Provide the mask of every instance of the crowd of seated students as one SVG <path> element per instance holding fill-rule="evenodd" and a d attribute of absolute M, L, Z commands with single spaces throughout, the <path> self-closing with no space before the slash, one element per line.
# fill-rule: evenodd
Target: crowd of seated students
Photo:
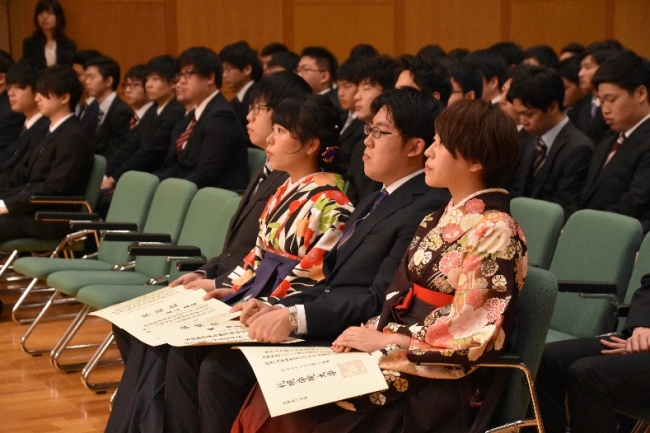
<path fill-rule="evenodd" d="M 402 280 L 425 278 L 410 265 L 393 276 L 402 259 L 412 261 L 418 246 L 410 241 L 444 230 L 448 221 L 435 218 L 418 228 L 422 218 L 450 202 L 456 206 L 472 193 L 501 213 L 523 258 L 525 247 L 498 194 L 488 188 L 504 186 L 511 197 L 523 196 L 554 202 L 563 207 L 566 218 L 581 208 L 617 212 L 640 220 L 645 232 L 650 230 L 650 64 L 616 41 L 568 45 L 558 53 L 545 44 L 524 49 L 509 41 L 471 52 L 458 48 L 447 53 L 433 44 L 414 55 L 386 56 L 365 44 L 357 45 L 342 64 L 326 47 L 309 46 L 296 55 L 280 43 L 268 44 L 259 53 L 244 40 L 226 45 L 218 53 L 206 47 L 190 47 L 176 58 L 166 55 L 145 59 L 121 76 L 121 67 L 113 58 L 93 50 L 80 51 L 63 32 L 65 20 L 56 0 L 41 0 L 35 11 L 35 33 L 24 42 L 24 59 L 17 63 L 0 51 L 0 241 L 24 237 L 58 237 L 66 233 L 65 223 L 52 230 L 35 220 L 31 195 L 83 195 L 95 152 L 108 159 L 98 207 L 105 214 L 120 176 L 128 170 L 150 171 L 162 179 L 174 177 L 193 181 L 199 188 L 209 186 L 244 191 L 242 202 L 231 222 L 223 254 L 171 284 L 216 290 L 211 296 L 221 297 L 252 275 L 270 243 L 264 236 L 265 204 L 287 199 L 281 190 L 295 188 L 301 177 L 281 165 L 305 153 L 309 174 L 318 170 L 313 153 L 318 153 L 321 168 L 340 177 L 355 209 L 337 241 L 323 250 L 321 275 L 291 296 L 266 303 L 252 300 L 242 306 L 252 332 L 260 341 L 279 342 L 292 333 L 314 341 L 337 341 L 340 347 L 375 350 L 346 340 L 360 331 L 344 331 L 381 313 L 386 289 L 407 290 Z M 153 396 L 133 387 L 145 373 L 128 360 L 160 356 L 159 349 L 143 347 L 116 329 L 127 370 L 109 426 L 109 431 L 228 431 L 256 380 L 238 351 L 172 349 L 149 379 L 155 383 Z M 465 122 L 470 115 L 482 117 L 487 129 L 495 118 L 501 126 L 493 125 L 504 143 L 485 142 L 486 151 L 478 154 L 465 135 L 456 136 L 448 125 L 480 128 Z M 629 347 L 616 337 L 605 344 L 613 354 L 649 351 L 648 322 L 634 317 L 628 335 L 641 342 Z M 472 186 L 453 193 L 457 185 L 429 173 L 434 166 L 441 170 L 440 158 L 459 171 L 458 160 L 471 169 L 461 173 Z M 396 339 L 403 349 L 432 346 L 432 341 L 408 334 L 402 323 L 392 323 L 383 312 L 380 330 L 411 337 L 411 343 Z M 258 426 L 260 398 L 254 392 L 236 428 L 262 430 L 275 428 Z M 514 299 L 525 271 L 524 259 L 510 257 L 506 286 Z M 545 408 L 555 427 L 566 417 L 557 404 L 565 388 L 546 392 L 544 380 L 539 384 L 548 399 Z M 265 148 L 270 159 L 249 178 L 247 149 L 250 145 Z M 327 133 L 292 117 L 309 106 L 321 123 L 336 113 Z M 436 395 L 413 378 L 413 401 Z M 560 363 L 550 359 L 565 348 L 557 347 L 543 364 L 544 374 L 552 376 Z M 575 415 L 572 432 L 587 431 L 588 417 Z M 353 421 L 349 431 L 375 425 L 364 415 Z M 295 141 L 283 143 L 274 153 L 275 142 L 284 130 Z M 406 399 L 388 399 L 384 406 L 403 410 Z M 419 310 L 407 325 L 430 323 Z M 327 418 L 354 418 L 330 407 Z M 300 417 L 276 424 L 294 431 Z M 228 102 L 220 90 L 223 82 L 235 96 Z M 430 278 L 430 290 L 440 290 L 441 279 Z M 447 113 L 434 130 L 434 119 L 447 106 Z M 159 411 L 146 414 L 150 400 L 156 402 Z M 583 405 L 570 404 L 569 409 L 583 414 Z M 317 425 L 325 421 L 320 414 L 309 422 Z M 447 304 L 433 307 L 438 313 L 449 310 Z M 423 173 L 425 160 L 432 162 L 426 177 Z M 437 131 L 435 150 L 427 150 Z M 116 92 L 121 82 L 125 100 Z M 647 376 L 635 386 L 647 386 Z M 324 96 L 307 99 L 307 92 Z M 564 376 L 573 372 L 562 364 Z M 466 427 L 469 418 L 456 419 Z M 299 151 L 286 151 L 293 143 Z M 500 172 L 486 176 L 496 166 Z M 456 389 L 439 392 L 466 393 Z"/>

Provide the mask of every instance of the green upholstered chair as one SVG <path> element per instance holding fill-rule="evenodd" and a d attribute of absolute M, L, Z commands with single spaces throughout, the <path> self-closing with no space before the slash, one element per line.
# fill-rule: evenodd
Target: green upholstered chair
<path fill-rule="evenodd" d="M 265 151 L 259 148 L 249 148 L 247 149 L 248 153 L 248 166 L 249 178 L 252 178 L 254 174 L 266 161 L 266 155 Z"/>
<path fill-rule="evenodd" d="M 616 330 L 616 314 L 610 298 L 585 296 L 580 293 L 583 283 L 601 283 L 615 285 L 615 298 L 621 303 L 625 298 L 635 256 L 642 239 L 642 227 L 637 219 L 614 213 L 591 210 L 582 210 L 573 214 L 568 220 L 558 243 L 550 268 L 559 282 L 560 292 L 556 302 L 549 332 L 547 338 L 547 342 L 559 341 L 579 337 L 595 336 Z"/>
<path fill-rule="evenodd" d="M 103 230 L 120 229 L 132 224 L 136 230 L 142 230 L 146 220 L 154 193 L 159 184 L 158 178 L 152 174 L 134 171 L 130 171 L 124 174 L 117 183 L 112 201 L 106 219 L 105 223 L 95 223 L 83 224 L 89 228 L 67 235 L 68 240 L 83 238 L 93 232 L 95 228 Z M 14 320 L 20 320 L 17 313 L 22 307 L 24 299 L 38 282 L 54 272 L 66 270 L 109 270 L 132 259 L 128 254 L 128 242 L 108 242 L 100 241 L 96 255 L 81 259 L 68 259 L 57 257 L 23 257 L 15 261 L 14 270 L 33 279 L 14 306 L 12 313 Z"/>
<path fill-rule="evenodd" d="M 180 179 L 170 178 L 161 182 L 156 190 L 152 200 L 142 234 L 136 235 L 157 240 L 166 237 L 173 241 L 177 240 L 190 203 L 196 192 L 196 186 L 191 182 Z M 48 302 L 53 302 L 62 295 L 75 296 L 78 290 L 87 285 L 102 282 L 106 284 L 144 284 L 150 279 L 167 273 L 170 264 L 150 257 L 144 257 L 136 261 L 132 270 L 66 270 L 50 273 L 47 278 L 47 284 L 56 290 Z M 37 354 L 50 349 L 28 349 L 26 344 L 34 329 L 44 316 L 46 309 L 44 308 L 31 325 L 21 340 L 22 348 L 28 353 Z M 130 233 L 125 233 L 117 240 L 130 241 L 129 236 L 137 236 Z M 104 242 L 108 242 L 109 235 L 117 236 L 117 234 L 107 233 L 104 238 Z M 76 318 L 70 326 L 80 326 L 83 320 L 78 325 Z M 127 243 L 119 242 L 121 248 L 126 248 Z"/>
<path fill-rule="evenodd" d="M 511 213 L 524 232 L 528 250 L 528 264 L 534 266 L 544 269 L 549 269 L 551 262 L 560 234 L 564 220 L 564 213 L 562 207 L 555 203 L 523 197 L 518 197 L 511 200 L 510 207 Z"/>
<path fill-rule="evenodd" d="M 84 197 L 59 197 L 55 198 L 49 197 L 40 197 L 32 202 L 39 204 L 77 204 L 81 206 L 81 210 L 90 213 L 92 212 L 97 201 L 101 184 L 106 168 L 106 159 L 100 155 L 95 155 L 93 165 L 85 192 Z M 10 256 L 6 260 L 0 270 L 0 277 L 4 276 L 7 270 L 13 269 L 14 262 L 18 257 L 21 252 L 30 252 L 34 254 L 47 254 L 51 252 L 56 251 L 60 244 L 61 239 L 29 238 L 21 238 L 0 243 L 0 252 L 10 252 Z M 83 243 L 75 243 L 66 245 L 57 252 L 57 255 L 71 256 L 71 251 L 81 251 L 83 247 Z"/>

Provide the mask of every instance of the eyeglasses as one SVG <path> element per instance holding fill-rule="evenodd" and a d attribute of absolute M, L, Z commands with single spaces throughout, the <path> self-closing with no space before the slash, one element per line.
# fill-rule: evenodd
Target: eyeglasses
<path fill-rule="evenodd" d="M 180 79 L 188 80 L 192 75 L 197 74 L 199 73 L 196 69 L 192 69 L 186 71 L 177 73 L 175 78 L 178 81 L 182 80 Z"/>
<path fill-rule="evenodd" d="M 125 82 L 121 84 L 122 88 L 126 90 L 127 89 L 134 89 L 138 87 L 143 87 L 143 84 L 139 82 Z"/>
<path fill-rule="evenodd" d="M 313 72 L 325 72 L 324 70 L 316 69 L 305 66 L 299 66 L 295 69 L 295 73 L 306 72 L 310 71 Z"/>
<path fill-rule="evenodd" d="M 394 132 L 384 131 L 380 129 L 377 127 L 373 127 L 369 125 L 365 124 L 367 125 L 364 125 L 364 133 L 366 136 L 370 135 L 374 138 L 377 139 L 381 138 L 382 135 L 394 135 L 405 136 L 405 134 Z"/>
<path fill-rule="evenodd" d="M 264 104 L 256 103 L 257 104 L 253 104 L 249 105 L 249 112 L 252 112 L 255 116 L 259 115 L 262 109 L 266 110 L 270 110 L 273 108 L 269 106 Z"/>

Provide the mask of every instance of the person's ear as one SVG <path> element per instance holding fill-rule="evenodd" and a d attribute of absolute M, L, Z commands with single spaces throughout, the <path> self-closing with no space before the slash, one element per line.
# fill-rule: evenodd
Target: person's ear
<path fill-rule="evenodd" d="M 473 100 L 477 99 L 476 98 L 476 92 L 473 90 L 470 91 L 463 94 L 464 99 Z"/>
<path fill-rule="evenodd" d="M 406 142 L 405 146 L 407 146 L 407 156 L 412 157 L 417 157 L 422 155 L 426 147 L 426 143 L 422 138 L 416 137 L 412 137 Z"/>
<path fill-rule="evenodd" d="M 307 154 L 311 155 L 312 154 L 319 151 L 320 149 L 320 139 L 318 138 L 314 138 L 307 140 L 303 146 Z"/>
<path fill-rule="evenodd" d="M 242 70 L 243 74 L 249 78 L 251 78 L 252 72 L 252 66 L 250 65 L 246 65 Z"/>

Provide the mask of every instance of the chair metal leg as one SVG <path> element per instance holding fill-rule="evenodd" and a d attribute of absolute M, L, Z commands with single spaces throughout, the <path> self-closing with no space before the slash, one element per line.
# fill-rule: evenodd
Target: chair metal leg
<path fill-rule="evenodd" d="M 44 349 L 29 349 L 27 346 L 27 341 L 35 328 L 44 316 L 47 311 L 60 295 L 60 291 L 55 291 L 53 295 L 51 296 L 37 316 L 33 321 L 26 332 L 21 339 L 21 347 L 24 352 L 31 355 L 39 355 L 47 352 L 52 350 L 48 348 Z M 12 312 L 12 318 L 15 313 L 16 308 L 15 306 Z"/>
<path fill-rule="evenodd" d="M 78 331 L 93 308 L 85 304 L 55 346 L 50 352 L 50 362 L 53 367 L 63 371 L 69 371 L 78 370 L 84 367 L 86 363 L 80 363 L 64 364 L 60 363 L 59 358 L 66 349 L 82 349 L 96 347 L 99 345 L 95 344 L 83 344 L 71 346 L 67 346 Z"/>
<path fill-rule="evenodd" d="M 631 433 L 646 433 L 650 432 L 650 421 L 639 420 L 635 425 Z"/>
<path fill-rule="evenodd" d="M 122 363 L 121 359 L 113 361 L 105 361 L 100 363 L 101 359 L 104 355 L 114 340 L 114 336 L 111 330 L 83 369 L 81 377 L 82 384 L 88 389 L 95 392 L 105 392 L 107 389 L 116 387 L 120 382 L 110 382 L 94 383 L 90 382 L 89 377 L 98 365 L 117 365 Z"/>
<path fill-rule="evenodd" d="M 115 398 L 119 388 L 116 388 L 112 394 L 109 401 L 109 410 L 113 411 L 112 410 L 114 403 Z"/>
<path fill-rule="evenodd" d="M 0 269 L 0 277 L 4 275 L 5 272 L 9 269 L 13 269 L 13 263 L 18 255 L 20 251 L 14 250 L 8 258 Z"/>
<path fill-rule="evenodd" d="M 12 319 L 17 322 L 22 323 L 20 319 L 17 318 L 17 314 L 18 310 L 22 307 L 22 305 L 26 298 L 32 291 L 38 281 L 35 277 L 25 289 L 15 304 L 12 309 Z"/>

